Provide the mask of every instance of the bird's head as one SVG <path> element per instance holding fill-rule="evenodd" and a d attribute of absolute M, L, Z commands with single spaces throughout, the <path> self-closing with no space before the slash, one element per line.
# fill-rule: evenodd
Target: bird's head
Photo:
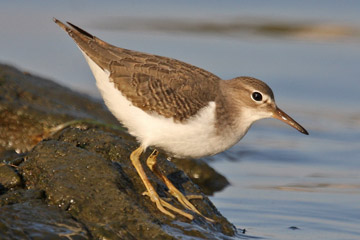
<path fill-rule="evenodd" d="M 248 122 L 252 123 L 257 120 L 265 118 L 275 118 L 280 120 L 286 123 L 299 131 L 304 134 L 308 135 L 308 131 L 299 124 L 276 105 L 273 92 L 269 86 L 260 80 L 250 77 L 239 77 L 231 80 L 227 81 L 230 87 L 233 91 L 231 92 L 236 93 L 235 100 L 239 103 L 236 105 L 240 106 L 243 118 L 247 118 Z"/>

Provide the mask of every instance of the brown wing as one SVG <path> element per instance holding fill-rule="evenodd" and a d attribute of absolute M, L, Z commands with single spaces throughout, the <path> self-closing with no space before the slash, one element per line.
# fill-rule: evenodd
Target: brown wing
<path fill-rule="evenodd" d="M 214 101 L 218 93 L 220 78 L 209 72 L 189 64 L 174 59 L 138 52 L 116 47 L 101 40 L 70 23 L 71 28 L 55 19 L 53 20 L 68 33 L 82 50 L 97 64 L 103 69 L 110 72 L 110 78 L 125 97 L 129 100 L 136 106 L 148 112 L 155 112 L 168 118 L 173 117 L 176 121 L 181 121 L 194 115 L 201 109 L 207 105 L 209 101 Z"/>

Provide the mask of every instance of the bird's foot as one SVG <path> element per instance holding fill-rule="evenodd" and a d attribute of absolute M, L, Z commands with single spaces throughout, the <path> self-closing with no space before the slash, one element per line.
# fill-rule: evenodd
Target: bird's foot
<path fill-rule="evenodd" d="M 166 208 L 175 212 L 191 220 L 195 219 L 194 218 L 192 215 L 182 210 L 177 208 L 158 196 L 156 192 L 154 195 L 154 191 L 151 195 L 149 191 L 146 191 L 142 194 L 150 197 L 151 201 L 155 203 L 158 209 L 163 213 L 171 217 L 171 218 L 175 218 L 175 216 L 171 213 L 164 208 Z"/>
<path fill-rule="evenodd" d="M 211 219 L 206 217 L 199 212 L 196 208 L 189 200 L 192 199 L 201 199 L 204 197 L 200 195 L 194 195 L 184 196 L 173 184 L 160 170 L 157 165 L 157 157 L 159 152 L 155 149 L 150 155 L 147 160 L 147 164 L 150 169 L 159 177 L 161 178 L 168 188 L 169 189 L 169 193 L 173 196 L 186 208 L 198 214 L 203 217 L 210 222 L 214 222 L 215 221 Z"/>
<path fill-rule="evenodd" d="M 142 194 L 150 197 L 151 201 L 155 203 L 158 209 L 163 213 L 173 218 L 175 218 L 174 214 L 173 214 L 164 208 L 166 208 L 175 212 L 191 220 L 193 220 L 194 217 L 190 214 L 186 212 L 175 207 L 169 203 L 164 200 L 160 198 L 155 189 L 150 182 L 140 162 L 140 156 L 144 150 L 144 149 L 145 148 L 139 147 L 131 153 L 130 158 L 134 167 L 135 167 L 138 173 L 146 188 L 146 192 Z"/>

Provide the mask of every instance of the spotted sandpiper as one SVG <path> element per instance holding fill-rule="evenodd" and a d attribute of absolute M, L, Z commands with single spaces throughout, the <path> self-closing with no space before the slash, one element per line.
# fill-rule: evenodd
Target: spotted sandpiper
<path fill-rule="evenodd" d="M 222 80 L 210 72 L 186 63 L 170 58 L 119 48 L 109 44 L 68 22 L 67 25 L 54 18 L 54 22 L 67 32 L 81 50 L 96 80 L 97 85 L 107 106 L 113 114 L 139 142 L 140 146 L 130 154 L 130 158 L 145 186 L 146 190 L 145 194 L 154 202 L 159 210 L 170 217 L 176 217 L 169 210 L 173 211 L 193 220 L 192 215 L 170 204 L 159 196 L 149 180 L 140 161 L 141 154 L 149 147 L 162 150 L 175 157 L 182 158 L 198 158 L 219 153 L 229 148 L 238 142 L 247 132 L 250 127 L 256 120 L 273 117 L 278 119 L 288 124 L 304 134 L 309 134 L 302 126 L 277 107 L 272 90 L 263 81 L 250 77 L 239 77 L 229 80 Z M 149 168 L 164 181 L 172 195 L 186 208 L 201 215 L 188 198 L 181 193 L 157 167 L 156 158 L 158 153 L 155 149 L 146 161 Z"/>

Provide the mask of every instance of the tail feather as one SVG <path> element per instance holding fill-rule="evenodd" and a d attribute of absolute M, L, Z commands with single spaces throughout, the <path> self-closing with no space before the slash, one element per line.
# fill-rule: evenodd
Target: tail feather
<path fill-rule="evenodd" d="M 69 22 L 67 22 L 71 27 L 75 29 L 82 34 L 85 35 L 90 38 L 94 39 L 94 36 L 84 30 L 77 26 Z"/>
<path fill-rule="evenodd" d="M 74 37 L 73 33 L 74 31 L 74 30 L 79 33 L 80 33 L 80 35 L 84 37 L 84 36 L 88 38 L 93 39 L 96 37 L 94 36 L 77 26 L 69 22 L 66 22 L 70 27 L 65 24 L 59 20 L 55 18 L 53 18 L 53 21 L 69 34 L 73 39 Z"/>
<path fill-rule="evenodd" d="M 67 22 L 68 26 L 59 20 L 53 17 L 53 21 L 69 34 L 69 35 L 75 42 L 84 54 L 97 64 L 100 68 L 105 69 L 109 69 L 109 64 L 111 60 L 109 57 L 109 49 L 113 47 L 113 46 L 99 39 L 91 34 L 71 23 Z"/>
<path fill-rule="evenodd" d="M 53 21 L 57 24 L 64 30 L 69 33 L 70 31 L 71 33 L 71 29 L 63 23 L 54 17 L 53 20 Z"/>

